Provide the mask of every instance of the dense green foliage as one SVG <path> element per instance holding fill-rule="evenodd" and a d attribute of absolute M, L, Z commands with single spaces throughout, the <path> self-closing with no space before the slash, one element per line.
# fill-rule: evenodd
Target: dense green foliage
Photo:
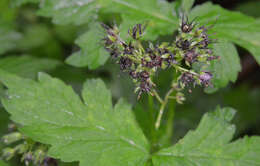
<path fill-rule="evenodd" d="M 197 165 L 209 166 L 256 166 L 260 165 L 260 136 L 245 136 L 238 138 L 247 129 L 259 125 L 259 105 L 260 89 L 250 89 L 248 85 L 232 87 L 228 85 L 237 81 L 238 75 L 242 68 L 239 55 L 244 51 L 252 55 L 258 64 L 260 64 L 260 20 L 255 8 L 260 2 L 249 2 L 233 8 L 242 12 L 227 10 L 216 4 L 209 2 L 194 6 L 195 0 L 177 0 L 171 3 L 163 0 L 10 0 L 1 0 L 0 9 L 0 137 L 11 132 L 21 132 L 26 143 L 44 147 L 48 156 L 60 165 L 103 166 L 189 166 Z M 209 46 L 215 56 L 220 57 L 220 60 L 212 61 L 206 69 L 212 73 L 212 85 L 203 89 L 207 94 L 202 94 L 202 89 L 194 89 L 192 94 L 185 93 L 178 96 L 177 91 L 173 92 L 173 96 L 167 95 L 167 90 L 175 76 L 176 72 L 171 68 L 164 71 L 154 72 L 153 78 L 159 95 L 166 94 L 158 103 L 152 96 L 144 94 L 139 101 L 134 93 L 134 88 L 130 80 L 119 71 L 116 64 L 112 63 L 104 46 L 105 30 L 100 26 L 101 22 L 111 25 L 117 25 L 122 39 L 128 42 L 128 29 L 137 24 L 146 25 L 146 30 L 141 40 L 144 46 L 149 42 L 155 45 L 164 41 L 169 42 L 174 41 L 181 20 L 179 16 L 184 13 L 190 20 L 194 19 L 201 26 L 209 27 L 210 38 L 217 40 Z M 0 158 L 0 166 L 15 165 L 27 165 L 27 162 L 34 161 L 27 151 L 25 155 L 16 149 L 25 142 L 19 142 L 7 144 L 5 140 L 0 142 L 0 155 L 7 148 L 11 151 Z M 162 107 L 165 112 L 162 116 L 161 126 L 155 127 L 156 119 Z M 186 99 L 185 105 L 178 105 L 175 99 L 185 95 Z M 191 68 L 195 70 L 200 69 L 202 64 L 194 63 Z M 14 130 L 7 126 L 13 123 L 19 128 Z M 40 165 L 51 163 L 45 158 Z M 234 122 L 238 129 L 230 122 L 235 115 Z M 13 160 L 7 161 L 8 156 Z"/>

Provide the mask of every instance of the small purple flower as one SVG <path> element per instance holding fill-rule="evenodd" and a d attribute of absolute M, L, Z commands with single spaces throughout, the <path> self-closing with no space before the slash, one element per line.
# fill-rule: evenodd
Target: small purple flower
<path fill-rule="evenodd" d="M 207 86 L 211 85 L 212 74 L 209 72 L 203 72 L 203 74 L 201 74 L 199 78 L 201 82 L 201 84 L 207 87 Z"/>

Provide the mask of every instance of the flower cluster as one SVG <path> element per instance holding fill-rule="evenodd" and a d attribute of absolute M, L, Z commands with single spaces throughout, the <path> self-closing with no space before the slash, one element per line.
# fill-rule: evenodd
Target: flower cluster
<path fill-rule="evenodd" d="M 57 161 L 54 159 L 47 156 L 47 146 L 35 142 L 23 136 L 20 132 L 16 131 L 16 127 L 14 124 L 10 124 L 12 125 L 9 125 L 9 129 L 10 133 L 5 135 L 2 138 L 2 142 L 8 147 L 5 147 L 2 151 L 2 155 L 1 157 L 6 160 L 10 160 L 11 159 L 17 154 L 22 156 L 21 161 L 25 163 L 26 166 L 31 165 L 30 163 L 33 163 L 34 165 L 45 166 L 57 166 Z M 14 145 L 14 147 L 10 146 Z"/>
<path fill-rule="evenodd" d="M 107 34 L 105 38 L 103 39 L 106 50 L 110 53 L 111 57 L 117 61 L 122 71 L 128 73 L 136 85 L 136 92 L 140 94 L 145 93 L 149 93 L 153 95 L 153 89 L 156 85 L 152 82 L 152 78 L 159 69 L 166 69 L 171 67 L 175 68 L 179 76 L 177 81 L 179 85 L 178 89 L 182 89 L 190 84 L 207 86 L 211 85 L 212 74 L 208 71 L 202 71 L 196 72 L 192 70 L 192 64 L 196 62 L 204 64 L 209 64 L 210 61 L 218 58 L 212 54 L 212 50 L 207 46 L 212 42 L 207 35 L 208 28 L 204 26 L 197 27 L 194 21 L 189 22 L 188 19 L 183 17 L 180 24 L 179 33 L 174 43 L 169 43 L 165 42 L 155 45 L 150 42 L 146 48 L 142 43 L 141 39 L 145 32 L 146 26 L 144 25 L 138 24 L 129 29 L 128 33 L 130 38 L 127 42 L 120 38 L 119 31 L 117 27 L 110 28 L 109 26 L 102 24 Z"/>

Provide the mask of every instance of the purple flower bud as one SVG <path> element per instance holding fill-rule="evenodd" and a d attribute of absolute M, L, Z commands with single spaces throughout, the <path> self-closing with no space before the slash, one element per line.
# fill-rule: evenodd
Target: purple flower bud
<path fill-rule="evenodd" d="M 103 38 L 104 43 L 106 48 L 108 48 L 112 46 L 113 45 L 113 41 L 111 40 L 107 37 Z"/>
<path fill-rule="evenodd" d="M 119 61 L 120 69 L 123 70 L 129 69 L 132 65 L 132 60 L 128 58 L 122 57 L 121 57 Z"/>
<path fill-rule="evenodd" d="M 129 75 L 134 79 L 136 79 L 138 77 L 138 73 L 137 75 L 136 71 L 133 70 L 129 72 Z"/>
<path fill-rule="evenodd" d="M 183 50 L 188 50 L 190 47 L 190 43 L 191 45 L 190 41 L 181 39 L 179 39 L 176 43 L 176 45 L 177 47 L 182 49 Z"/>
<path fill-rule="evenodd" d="M 195 79 L 194 78 L 193 74 L 186 72 L 182 74 L 180 80 L 184 85 L 189 85 L 189 84 L 194 82 Z"/>
<path fill-rule="evenodd" d="M 131 43 L 131 41 L 128 45 L 124 44 L 123 47 L 124 45 L 124 54 L 132 55 L 134 50 L 134 48 Z"/>
<path fill-rule="evenodd" d="M 200 56 L 196 53 L 195 52 L 194 50 L 190 50 L 192 51 L 188 51 L 184 56 L 185 60 L 191 64 L 197 61 L 197 57 Z"/>
<path fill-rule="evenodd" d="M 210 83 L 212 82 L 210 82 L 212 78 L 212 74 L 209 72 L 203 72 L 203 74 L 201 74 L 199 78 L 202 85 L 206 86 L 206 87 L 212 84 Z"/>
<path fill-rule="evenodd" d="M 153 66 L 157 67 L 161 67 L 162 63 L 162 58 L 160 56 L 156 56 L 154 60 L 152 62 Z"/>
<path fill-rule="evenodd" d="M 206 53 L 211 55 L 212 53 L 213 55 L 213 51 L 211 49 L 207 49 L 206 52 Z"/>
<path fill-rule="evenodd" d="M 117 58 L 119 55 L 120 54 L 118 50 L 114 48 L 114 49 L 109 50 L 110 52 L 110 56 L 113 58 Z"/>
<path fill-rule="evenodd" d="M 149 73 L 147 71 L 143 71 L 138 73 L 138 78 L 139 76 L 140 80 L 145 81 L 150 77 Z"/>
<path fill-rule="evenodd" d="M 208 61 L 212 61 L 213 60 L 221 58 L 218 56 L 211 56 L 207 58 Z"/>
<path fill-rule="evenodd" d="M 144 26 L 141 24 L 136 24 L 133 28 L 128 30 L 128 34 L 134 39 L 137 39 L 143 35 L 146 28 L 146 26 Z"/>
<path fill-rule="evenodd" d="M 181 31 L 184 33 L 188 33 L 192 31 L 192 30 L 195 26 L 194 21 L 196 19 L 193 20 L 189 23 L 187 16 L 185 21 L 184 18 L 185 20 L 184 16 L 182 16 Z"/>
<path fill-rule="evenodd" d="M 140 85 L 141 93 L 146 92 L 150 92 L 152 87 L 152 85 L 147 81 L 142 81 Z"/>
<path fill-rule="evenodd" d="M 170 53 L 169 57 L 163 60 L 166 61 L 168 63 L 168 67 L 170 67 L 171 64 L 177 64 L 177 61 L 175 59 L 175 55 L 171 53 Z"/>
<path fill-rule="evenodd" d="M 198 47 L 199 45 L 199 48 L 204 49 L 208 48 L 208 46 L 211 42 L 208 38 L 204 38 L 204 41 L 203 39 L 200 43 L 199 41 Z"/>

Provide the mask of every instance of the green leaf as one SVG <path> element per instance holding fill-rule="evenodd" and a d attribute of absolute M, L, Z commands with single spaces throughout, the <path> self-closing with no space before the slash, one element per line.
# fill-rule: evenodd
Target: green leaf
<path fill-rule="evenodd" d="M 0 166 L 8 166 L 8 164 L 7 164 L 1 160 L 0 161 Z"/>
<path fill-rule="evenodd" d="M 0 37 L 1 35 L 0 42 L 0 55 L 17 47 L 18 42 L 21 38 L 22 37 L 21 34 L 11 29 L 9 28 L 11 27 L 5 26 L 1 26 L 0 29 Z"/>
<path fill-rule="evenodd" d="M 216 91 L 218 89 L 226 86 L 230 82 L 228 81 L 234 82 L 236 81 L 238 74 L 241 70 L 240 60 L 238 54 L 238 53 L 234 45 L 231 43 L 223 41 L 219 41 L 218 43 L 213 44 L 213 49 L 214 55 L 221 57 L 219 58 L 221 59 L 212 61 L 210 66 L 209 67 L 209 71 L 211 71 L 213 75 L 212 84 L 213 82 L 213 88 L 207 88 L 207 91 L 210 92 Z"/>
<path fill-rule="evenodd" d="M 104 47 L 101 43 L 102 43 L 102 38 L 104 37 L 102 34 L 103 30 L 99 24 L 95 23 L 90 26 L 90 27 L 89 31 L 88 31 L 82 35 L 76 40 L 76 44 L 80 46 L 81 50 L 77 52 L 76 52 L 69 57 L 67 58 L 66 63 L 71 65 L 73 66 L 82 67 L 87 66 L 91 69 L 95 69 L 101 65 L 105 63 L 109 56 Z"/>
<path fill-rule="evenodd" d="M 58 61 L 53 59 L 43 58 L 37 58 L 32 56 L 24 55 L 22 56 L 10 56 L 3 58 L 1 58 L 0 65 L 0 69 L 16 74 L 23 77 L 34 78 L 36 78 L 38 72 L 43 71 L 47 71 L 51 70 L 55 68 L 59 65 L 62 64 Z"/>
<path fill-rule="evenodd" d="M 196 130 L 190 132 L 182 139 L 175 145 L 169 148 L 164 149 L 155 154 L 153 158 L 153 162 L 155 166 L 192 166 L 196 165 L 205 166 L 229 166 L 233 165 L 238 166 L 258 166 L 260 163 L 260 137 L 245 137 L 236 141 L 229 143 L 232 139 L 232 137 L 235 132 L 235 127 L 230 122 L 236 112 L 230 108 L 225 108 L 223 109 L 217 108 L 215 112 L 208 113 L 204 115 L 199 125 Z"/>
<path fill-rule="evenodd" d="M 192 7 L 195 1 L 196 0 L 180 0 L 181 2 L 181 9 L 184 11 L 182 12 L 188 13 Z"/>
<path fill-rule="evenodd" d="M 49 29 L 45 24 L 37 24 L 35 25 L 31 25 L 27 28 L 25 28 L 23 35 L 23 37 L 19 42 L 17 47 L 22 50 L 28 50 L 42 46 L 46 45 L 46 43 L 48 43 L 53 42 L 50 40 L 53 40 Z"/>
<path fill-rule="evenodd" d="M 0 70 L 0 80 L 8 87 L 7 98 L 3 99 L 2 102 L 7 111 L 11 114 L 11 119 L 24 126 L 21 130 L 24 134 L 35 140 L 45 144 L 50 144 L 49 155 L 55 158 L 58 158 L 65 162 L 80 161 L 81 166 L 120 166 L 124 165 L 131 166 L 143 166 L 149 156 L 149 145 L 141 130 L 136 123 L 132 112 L 130 106 L 121 99 L 113 108 L 111 99 L 111 95 L 101 80 L 92 80 L 85 82 L 82 94 L 84 104 L 81 100 L 79 96 L 75 94 L 71 87 L 67 86 L 61 81 L 51 77 L 43 73 L 39 74 L 39 83 L 28 79 L 23 79 Z"/>
<path fill-rule="evenodd" d="M 252 17 L 244 15 L 238 12 L 234 12 L 226 10 L 217 5 L 213 5 L 213 4 L 209 2 L 202 5 L 196 6 L 190 13 L 191 17 L 195 17 L 198 16 L 198 22 L 203 25 L 204 24 L 212 25 L 216 22 L 215 26 L 209 32 L 216 33 L 213 38 L 220 39 L 224 39 L 234 43 L 248 50 L 254 56 L 258 63 L 260 63 L 260 22 Z"/>
<path fill-rule="evenodd" d="M 154 39 L 160 35 L 172 34 L 178 27 L 178 18 L 174 14 L 174 5 L 169 3 L 165 1 L 151 0 L 141 0 L 143 1 L 137 0 L 101 0 L 101 4 L 102 4 L 104 9 L 108 12 L 113 12 L 122 14 L 123 21 L 123 27 L 123 31 L 127 32 L 129 25 L 133 25 L 137 23 L 141 23 L 146 22 L 148 23 L 147 30 L 147 38 Z M 127 26 L 124 25 L 127 22 Z"/>
<path fill-rule="evenodd" d="M 96 0 L 44 0 L 46 1 L 41 1 L 40 8 L 38 12 L 39 15 L 47 17 L 52 17 L 54 23 L 59 24 L 65 25 L 66 24 L 72 24 L 79 25 L 87 23 L 92 20 L 96 18 L 97 18 L 97 9 L 99 8 L 98 1 Z"/>

